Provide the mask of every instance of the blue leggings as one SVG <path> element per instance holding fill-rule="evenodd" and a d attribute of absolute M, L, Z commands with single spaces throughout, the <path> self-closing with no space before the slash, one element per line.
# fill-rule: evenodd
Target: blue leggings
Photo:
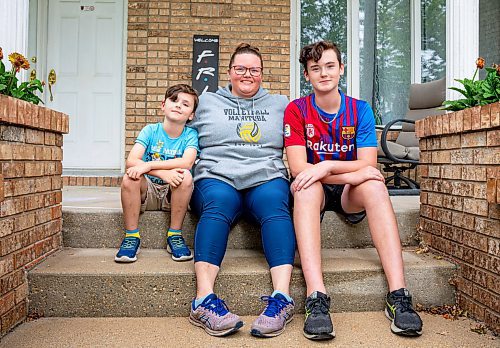
<path fill-rule="evenodd" d="M 226 250 L 229 232 L 232 224 L 238 219 L 243 211 L 256 220 L 261 227 L 262 242 L 266 259 L 270 268 L 286 264 L 293 264 L 295 251 L 295 235 L 289 209 L 289 183 L 284 179 L 275 179 L 255 187 L 239 191 L 223 181 L 215 179 L 201 179 L 195 183 L 191 204 L 191 208 L 200 218 L 196 230 L 194 248 L 195 252 L 194 257 L 196 262 L 203 261 L 220 267 Z"/>

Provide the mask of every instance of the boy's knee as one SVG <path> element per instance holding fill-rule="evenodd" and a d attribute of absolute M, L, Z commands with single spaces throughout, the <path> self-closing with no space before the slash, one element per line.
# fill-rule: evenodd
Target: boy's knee
<path fill-rule="evenodd" d="M 172 187 L 173 190 L 180 190 L 178 189 L 184 190 L 188 190 L 186 189 L 192 190 L 193 186 L 193 178 L 190 172 L 191 171 L 186 170 L 183 175 L 183 178 L 181 183 L 176 187 Z"/>
<path fill-rule="evenodd" d="M 184 172 L 184 176 L 182 184 L 184 184 L 191 187 L 193 184 L 193 178 L 191 172 L 189 170 L 185 170 Z"/>
<path fill-rule="evenodd" d="M 125 174 L 122 179 L 121 188 L 124 189 L 129 189 L 134 188 L 140 185 L 141 181 L 141 179 L 137 180 L 132 179 L 126 174 Z"/>

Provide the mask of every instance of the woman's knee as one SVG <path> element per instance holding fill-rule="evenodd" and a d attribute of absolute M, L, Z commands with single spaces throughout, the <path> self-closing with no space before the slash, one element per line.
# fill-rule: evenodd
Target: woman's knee
<path fill-rule="evenodd" d="M 230 223 L 232 223 L 239 213 L 241 209 L 241 197 L 237 190 L 226 184 L 221 185 L 198 186 L 194 189 L 199 191 L 196 194 L 197 198 L 202 200 L 200 212 L 201 217 L 209 217 L 217 219 L 223 218 Z"/>

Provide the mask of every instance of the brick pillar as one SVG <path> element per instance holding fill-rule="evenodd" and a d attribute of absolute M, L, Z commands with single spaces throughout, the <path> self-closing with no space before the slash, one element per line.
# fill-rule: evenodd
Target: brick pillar
<path fill-rule="evenodd" d="M 459 273 L 456 282 L 458 304 L 475 317 L 485 322 L 495 332 L 500 333 L 500 198 L 500 103 L 489 104 L 443 115 L 428 117 L 416 123 L 417 135 L 420 139 L 422 176 L 421 191 L 420 229 L 423 239 L 433 250 L 441 253 L 459 265 Z"/>
<path fill-rule="evenodd" d="M 62 246 L 62 209 L 61 205 L 62 195 L 62 152 L 63 134 L 68 132 L 68 116 L 52 110 L 19 100 L 0 95 L 0 320 L 1 326 L 0 337 L 26 318 L 28 290 L 26 271 Z"/>

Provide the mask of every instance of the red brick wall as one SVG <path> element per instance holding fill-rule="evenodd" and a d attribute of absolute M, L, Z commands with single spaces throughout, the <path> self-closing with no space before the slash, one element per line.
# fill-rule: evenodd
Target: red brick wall
<path fill-rule="evenodd" d="M 153 1 L 137 0 L 128 2 L 128 28 L 127 49 L 125 146 L 127 156 L 140 130 L 147 124 L 160 121 L 159 108 L 167 86 L 178 83 L 191 83 L 192 49 L 192 39 L 194 34 L 207 35 L 220 35 L 219 75 L 219 85 L 225 86 L 228 79 L 226 74 L 230 56 L 235 47 L 242 41 L 251 43 L 260 48 L 264 61 L 263 87 L 275 93 L 289 95 L 290 43 L 290 0 L 219 0 L 215 1 L 201 0 Z"/>
<path fill-rule="evenodd" d="M 417 134 L 420 139 L 422 180 L 421 185 L 421 193 L 420 228 L 424 242 L 434 250 L 446 255 L 458 264 L 460 271 L 456 282 L 459 305 L 479 319 L 485 321 L 495 332 L 500 333 L 500 145 L 500 102 L 444 115 L 429 117 L 417 122 Z"/>
<path fill-rule="evenodd" d="M 0 337 L 26 318 L 28 287 L 26 276 L 26 271 L 61 246 L 62 210 L 61 206 L 62 168 L 62 133 L 68 132 L 68 116 L 57 112 L 22 101 L 0 95 L 0 324 Z"/>

